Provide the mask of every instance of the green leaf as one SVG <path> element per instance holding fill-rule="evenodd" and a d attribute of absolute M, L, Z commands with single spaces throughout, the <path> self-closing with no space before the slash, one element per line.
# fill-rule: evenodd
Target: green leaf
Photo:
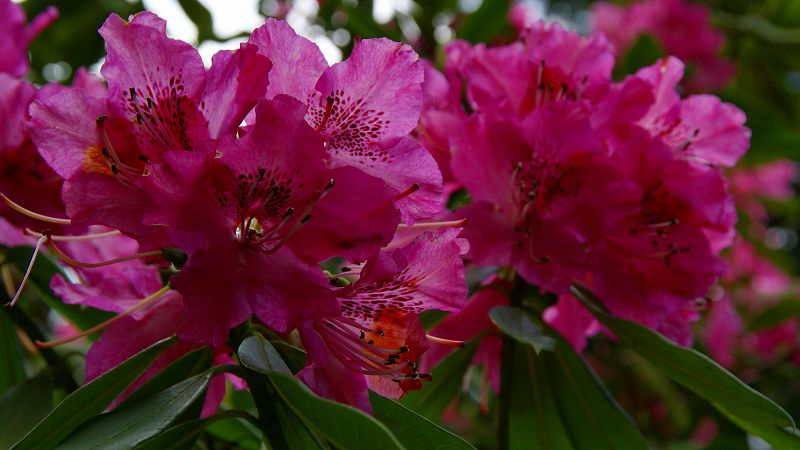
<path fill-rule="evenodd" d="M 206 429 L 207 433 L 217 439 L 232 444 L 231 447 L 249 450 L 260 450 L 262 441 L 260 431 L 252 429 L 251 424 L 238 420 L 220 420 L 208 425 Z M 159 450 L 156 447 L 152 450 Z M 217 415 L 226 414 L 224 412 Z"/>
<path fill-rule="evenodd" d="M 437 421 L 446 408 L 461 389 L 463 376 L 467 369 L 477 348 L 478 342 L 474 341 L 465 347 L 454 352 L 437 365 L 431 372 L 432 378 L 423 389 L 409 393 L 401 399 L 400 403 L 430 420 Z"/>
<path fill-rule="evenodd" d="M 529 347 L 515 346 L 513 370 L 511 376 L 511 395 L 509 410 L 509 445 L 511 450 L 546 449 L 574 450 L 569 436 L 561 419 L 551 385 L 548 372 Z"/>
<path fill-rule="evenodd" d="M 627 75 L 631 75 L 643 67 L 648 66 L 654 63 L 660 58 L 666 55 L 656 40 L 652 36 L 645 34 L 637 39 L 614 70 L 614 79 L 621 79 Z"/>
<path fill-rule="evenodd" d="M 752 319 L 748 326 L 748 330 L 753 331 L 761 330 L 775 326 L 786 320 L 800 316 L 800 301 L 792 299 L 781 303 L 764 311 Z"/>
<path fill-rule="evenodd" d="M 791 416 L 773 401 L 750 387 L 708 357 L 692 349 L 678 346 L 663 336 L 639 324 L 614 317 L 598 308 L 600 303 L 592 293 L 583 287 L 573 286 L 572 291 L 620 341 L 641 355 L 670 378 L 738 418 L 755 425 L 778 427 L 794 427 L 794 421 Z"/>
<path fill-rule="evenodd" d="M 275 407 L 276 415 L 283 435 L 289 448 L 308 449 L 326 449 L 330 448 L 300 417 L 296 415 L 286 403 L 282 401 L 277 401 Z"/>
<path fill-rule="evenodd" d="M 182 356 L 163 369 L 137 389 L 118 405 L 117 408 L 126 408 L 134 404 L 190 377 L 201 373 L 210 368 L 212 360 L 212 353 L 208 347 L 203 347 L 192 351 Z"/>
<path fill-rule="evenodd" d="M 31 429 L 45 416 L 51 411 L 53 400 L 53 385 L 51 376 L 48 372 L 44 372 L 35 377 L 9 389 L 0 399 L 0 449 L 7 449 Z"/>
<path fill-rule="evenodd" d="M 53 276 L 63 273 L 59 267 L 48 253 L 40 252 L 29 278 L 26 290 L 33 289 L 39 293 L 43 302 L 49 307 L 81 330 L 86 330 L 98 324 L 111 317 L 111 313 L 77 305 L 69 305 L 62 302 L 49 287 L 50 282 Z M 4 251 L 7 261 L 14 263 L 21 272 L 25 271 L 32 257 L 33 251 L 31 246 L 8 248 Z"/>
<path fill-rule="evenodd" d="M 755 424 L 741 419 L 728 411 L 723 406 L 715 405 L 726 417 L 744 430 L 753 435 L 759 436 L 767 442 L 776 450 L 795 450 L 800 449 L 800 435 L 797 430 L 772 426 Z"/>
<path fill-rule="evenodd" d="M 197 26 L 198 32 L 198 42 L 202 42 L 208 40 L 216 38 L 213 28 L 213 20 L 212 16 L 206 7 L 197 0 L 177 0 L 183 10 L 192 22 Z"/>
<path fill-rule="evenodd" d="M 299 348 L 283 341 L 275 340 L 269 341 L 277 351 L 292 373 L 298 373 L 304 366 L 306 358 L 306 352 Z"/>
<path fill-rule="evenodd" d="M 474 449 L 474 447 L 458 436 L 423 417 L 397 402 L 370 391 L 370 399 L 373 409 L 373 416 L 393 432 L 400 442 L 408 448 L 419 449 Z"/>
<path fill-rule="evenodd" d="M 240 345 L 238 351 L 239 359 L 244 366 L 263 374 L 277 372 L 291 375 L 292 373 L 274 346 L 261 335 L 254 335 L 246 338 Z"/>
<path fill-rule="evenodd" d="M 198 419 L 182 423 L 167 429 L 136 446 L 136 450 L 186 450 L 191 449 L 194 444 L 207 428 L 208 424 L 205 420 Z"/>
<path fill-rule="evenodd" d="M 474 43 L 486 42 L 495 38 L 505 30 L 509 28 L 507 20 L 507 15 L 511 4 L 511 0 L 494 0 L 490 1 L 483 1 L 480 7 L 475 11 L 467 16 L 462 25 L 456 32 L 458 38 L 464 39 Z"/>
<path fill-rule="evenodd" d="M 538 353 L 544 350 L 554 350 L 556 342 L 553 338 L 544 334 L 539 326 L 532 321 L 527 311 L 520 308 L 508 306 L 498 306 L 493 308 L 489 313 L 491 321 L 501 330 L 506 334 L 519 342 L 530 346 Z"/>
<path fill-rule="evenodd" d="M 356 450 L 361 449 L 400 449 L 404 448 L 393 434 L 380 422 L 358 410 L 317 396 L 292 375 L 283 373 L 271 372 L 267 376 L 277 392 L 289 408 L 302 420 L 320 436 L 337 447 Z"/>
<path fill-rule="evenodd" d="M 45 449 L 52 448 L 76 428 L 101 412 L 151 364 L 164 350 L 175 342 L 177 338 L 171 337 L 158 342 L 139 353 L 133 356 L 114 368 L 70 394 L 46 417 L 18 443 L 13 448 L 14 450 L 33 449 Z"/>
<path fill-rule="evenodd" d="M 164 430 L 188 408 L 204 394 L 212 375 L 209 371 L 183 381 L 130 407 L 113 411 L 99 416 L 82 426 L 59 445 L 57 450 L 83 450 L 132 448 Z"/>
<path fill-rule="evenodd" d="M 4 309 L 0 313 L 0 368 L 0 395 L 4 394 L 9 388 L 25 381 L 25 373 L 23 368 L 21 354 L 15 326 Z"/>
<path fill-rule="evenodd" d="M 553 396 L 557 399 L 557 406 L 566 429 L 575 449 L 637 450 L 647 450 L 647 444 L 632 420 L 613 398 L 581 356 L 575 352 L 569 343 L 553 331 L 557 343 L 554 352 L 545 352 L 538 355 L 547 371 Z"/>

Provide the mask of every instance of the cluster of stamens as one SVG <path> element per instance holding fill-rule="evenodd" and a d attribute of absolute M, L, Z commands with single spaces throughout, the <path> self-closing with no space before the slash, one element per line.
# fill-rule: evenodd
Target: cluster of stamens
<path fill-rule="evenodd" d="M 401 382 L 409 380 L 427 380 L 431 378 L 430 374 L 418 372 L 417 363 L 408 357 L 409 349 L 405 344 L 396 348 L 385 348 L 380 346 L 378 341 L 386 335 L 382 329 L 372 329 L 352 320 L 341 316 L 322 319 L 318 321 L 316 329 L 334 355 L 351 370 L 364 375 L 382 376 L 396 382 Z"/>

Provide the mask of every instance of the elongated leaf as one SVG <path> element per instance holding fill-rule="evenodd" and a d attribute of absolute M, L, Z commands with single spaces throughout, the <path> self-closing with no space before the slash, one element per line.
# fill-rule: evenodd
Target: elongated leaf
<path fill-rule="evenodd" d="M 206 432 L 216 439 L 232 444 L 231 447 L 247 450 L 259 450 L 261 447 L 261 434 L 255 426 L 239 420 L 220 420 L 210 424 L 206 427 Z M 152 450 L 159 450 L 155 448 Z"/>
<path fill-rule="evenodd" d="M 208 425 L 205 420 L 198 419 L 182 423 L 167 429 L 136 446 L 136 450 L 186 450 L 191 449 L 194 444 L 203 433 Z"/>
<path fill-rule="evenodd" d="M 769 398 L 751 388 L 708 357 L 692 349 L 678 346 L 659 334 L 639 324 L 614 317 L 598 308 L 599 301 L 585 288 L 575 286 L 572 291 L 584 304 L 590 308 L 595 316 L 618 337 L 620 341 L 640 354 L 670 378 L 738 418 L 755 425 L 795 428 L 794 421 L 790 415 Z"/>
<path fill-rule="evenodd" d="M 11 387 L 25 381 L 25 375 L 22 362 L 19 344 L 14 324 L 8 316 L 7 312 L 4 310 L 0 312 L 0 368 L 0 395 L 4 394 Z"/>
<path fill-rule="evenodd" d="M 370 391 L 370 399 L 373 409 L 373 416 L 391 430 L 400 442 L 408 448 L 437 450 L 452 449 L 474 449 L 474 447 L 456 435 L 412 411 L 403 405 Z"/>
<path fill-rule="evenodd" d="M 279 401 L 276 405 L 276 414 L 284 437 L 289 448 L 310 449 L 326 449 L 330 448 L 316 433 L 309 425 L 303 422 L 300 417 L 296 415 L 286 403 Z"/>
<path fill-rule="evenodd" d="M 267 375 L 277 392 L 291 410 L 320 436 L 337 447 L 356 450 L 361 449 L 400 449 L 404 448 L 394 435 L 383 425 L 373 418 L 356 409 L 318 397 L 292 375 L 282 373 L 272 372 Z"/>
<path fill-rule="evenodd" d="M 34 269 L 29 276 L 27 289 L 33 289 L 40 293 L 42 299 L 48 306 L 81 330 L 85 330 L 92 327 L 109 318 L 112 314 L 92 308 L 66 304 L 61 301 L 49 287 L 50 281 L 54 275 L 63 273 L 59 267 L 47 253 L 40 253 L 36 260 Z M 14 263 L 20 270 L 24 272 L 33 254 L 33 247 L 22 247 L 6 248 L 5 253 L 7 260 Z"/>
<path fill-rule="evenodd" d="M 34 427 L 38 422 L 51 411 L 53 400 L 53 384 L 51 376 L 47 371 L 10 389 L 0 398 L 0 449 L 7 449 Z"/>
<path fill-rule="evenodd" d="M 800 449 L 800 434 L 795 430 L 787 428 L 786 429 L 773 426 L 767 426 L 755 424 L 741 419 L 718 405 L 717 408 L 734 423 L 749 433 L 760 437 L 770 444 L 776 450 L 793 450 Z"/>
<path fill-rule="evenodd" d="M 212 357 L 211 350 L 207 347 L 203 347 L 188 353 L 180 357 L 158 373 L 136 390 L 116 407 L 121 409 L 126 408 L 145 398 L 149 397 L 192 376 L 200 374 L 211 367 Z"/>
<path fill-rule="evenodd" d="M 551 385 L 548 372 L 537 358 L 531 348 L 518 345 L 514 353 L 514 368 L 511 378 L 511 398 L 509 412 L 509 444 L 511 450 L 542 449 L 553 449 L 574 450 L 566 429 L 561 419 Z"/>
<path fill-rule="evenodd" d="M 553 338 L 544 334 L 539 326 L 533 322 L 527 312 L 520 308 L 508 306 L 499 306 L 493 308 L 490 312 L 490 318 L 495 325 L 505 333 L 519 342 L 530 346 L 538 353 L 544 350 L 554 350 L 556 342 Z"/>
<path fill-rule="evenodd" d="M 751 331 L 757 331 L 777 325 L 788 319 L 800 316 L 800 301 L 794 300 L 788 300 L 764 311 L 753 319 L 748 325 L 748 329 Z"/>
<path fill-rule="evenodd" d="M 538 355 L 547 371 L 551 386 L 562 420 L 575 449 L 622 450 L 648 450 L 645 440 L 628 415 L 617 403 L 585 362 L 562 337 L 553 332 L 557 344 L 554 352 L 544 352 Z"/>
<path fill-rule="evenodd" d="M 271 340 L 270 342 L 277 351 L 292 373 L 298 373 L 304 366 L 306 358 L 306 352 L 301 349 L 283 341 Z"/>
<path fill-rule="evenodd" d="M 150 365 L 164 350 L 175 342 L 177 338 L 171 337 L 158 342 L 139 353 L 87 384 L 81 387 L 67 397 L 46 417 L 18 443 L 12 448 L 16 450 L 29 449 L 45 449 L 52 448 L 79 426 L 101 412 Z"/>
<path fill-rule="evenodd" d="M 273 345 L 261 335 L 248 336 L 241 344 L 238 350 L 239 358 L 243 365 L 251 369 L 261 373 L 267 373 L 278 372 L 288 374 L 292 373 Z"/>
<path fill-rule="evenodd" d="M 199 398 L 204 394 L 212 374 L 207 372 L 183 381 L 126 409 L 118 409 L 100 416 L 82 426 L 56 448 L 60 450 L 90 450 L 132 448 L 157 434 L 166 428 Z"/>
<path fill-rule="evenodd" d="M 432 379 L 422 390 L 410 392 L 399 402 L 405 406 L 432 421 L 438 421 L 442 413 L 461 389 L 463 376 L 468 367 L 477 348 L 477 342 L 472 342 L 464 348 L 458 350 L 447 357 L 436 367 L 431 371 Z"/>

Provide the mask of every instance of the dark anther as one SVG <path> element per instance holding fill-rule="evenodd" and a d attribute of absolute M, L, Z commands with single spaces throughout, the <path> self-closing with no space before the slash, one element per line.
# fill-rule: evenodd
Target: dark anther
<path fill-rule="evenodd" d="M 144 155 L 139 155 L 138 158 L 140 161 L 145 162 L 149 162 L 149 158 Z"/>
<path fill-rule="evenodd" d="M 370 339 L 368 342 L 368 344 L 372 345 L 373 343 L 374 345 L 374 340 Z"/>
<path fill-rule="evenodd" d="M 103 124 L 107 118 L 107 116 L 105 115 L 99 115 L 96 120 L 96 124 L 99 126 Z"/>
<path fill-rule="evenodd" d="M 401 346 L 398 353 L 401 354 L 409 351 L 409 347 L 405 345 Z"/>
<path fill-rule="evenodd" d="M 119 174 L 119 170 L 116 164 L 112 162 L 110 167 L 114 175 L 118 175 Z"/>
<path fill-rule="evenodd" d="M 382 329 L 378 329 L 377 332 L 378 336 L 383 337 L 385 334 L 383 330 Z"/>
<path fill-rule="evenodd" d="M 365 333 L 366 332 L 362 331 L 360 333 L 360 339 L 363 340 L 365 339 Z"/>

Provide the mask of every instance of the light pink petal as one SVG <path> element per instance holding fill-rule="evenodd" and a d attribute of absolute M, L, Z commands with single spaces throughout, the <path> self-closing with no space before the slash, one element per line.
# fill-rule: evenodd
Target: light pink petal
<path fill-rule="evenodd" d="M 37 101 L 30 105 L 31 120 L 28 126 L 31 138 L 42 156 L 47 162 L 61 177 L 68 179 L 83 169 L 90 156 L 88 154 L 93 147 L 96 151 L 102 144 L 96 121 L 98 117 L 106 113 L 104 100 L 92 97 L 82 90 L 72 89 L 42 101 Z"/>
<path fill-rule="evenodd" d="M 18 80 L 4 73 L 0 72 L 0 116 L 3 120 L 0 124 L 0 144 L 4 152 L 11 148 L 20 146 L 26 138 L 26 131 L 24 125 L 27 115 L 28 107 L 35 95 L 35 88 L 28 82 L 24 80 Z"/>
<path fill-rule="evenodd" d="M 208 74 L 207 86 L 201 102 L 203 112 L 208 121 L 209 133 L 212 138 L 218 138 L 225 135 L 233 135 L 243 120 L 245 116 L 255 105 L 257 99 L 264 96 L 268 83 L 267 75 L 272 65 L 268 59 L 258 53 L 258 47 L 248 44 L 241 44 L 240 49 L 232 51 L 221 51 L 214 55 L 211 68 Z"/>
<path fill-rule="evenodd" d="M 751 131 L 743 125 L 747 119 L 744 113 L 732 104 L 722 102 L 718 97 L 709 95 L 693 95 L 682 101 L 680 109 L 681 113 L 681 126 L 674 130 L 669 139 L 673 145 L 677 147 L 679 154 L 690 157 L 697 157 L 700 161 L 732 168 L 749 147 Z"/>
<path fill-rule="evenodd" d="M 305 103 L 315 90 L 315 86 L 319 78 L 328 67 L 326 60 L 317 46 L 309 40 L 298 35 L 287 22 L 268 18 L 264 25 L 254 30 L 248 42 L 259 47 L 259 53 L 267 57 L 272 63 L 273 67 L 269 74 L 269 84 L 266 97 L 271 98 L 279 94 L 285 94 L 293 97 Z"/>

